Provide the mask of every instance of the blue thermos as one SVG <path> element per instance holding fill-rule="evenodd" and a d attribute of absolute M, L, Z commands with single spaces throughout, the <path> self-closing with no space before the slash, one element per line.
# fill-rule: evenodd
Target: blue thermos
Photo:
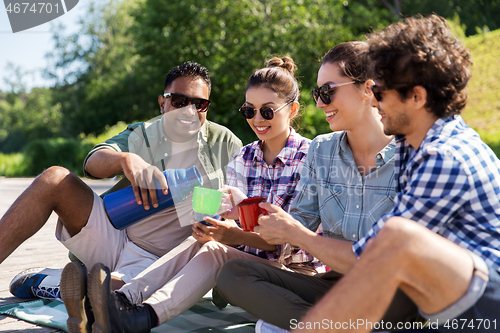
<path fill-rule="evenodd" d="M 162 172 L 166 177 L 168 188 L 167 196 L 163 194 L 158 182 L 156 181 L 158 203 L 158 207 L 154 208 L 150 202 L 150 210 L 145 210 L 143 206 L 137 204 L 133 191 L 132 185 L 104 196 L 104 204 L 105 210 L 112 225 L 117 229 L 121 230 L 149 216 L 174 205 L 174 203 L 178 203 L 186 199 L 193 191 L 195 186 L 203 186 L 203 180 L 197 167 L 194 166 L 188 169 L 168 169 Z"/>

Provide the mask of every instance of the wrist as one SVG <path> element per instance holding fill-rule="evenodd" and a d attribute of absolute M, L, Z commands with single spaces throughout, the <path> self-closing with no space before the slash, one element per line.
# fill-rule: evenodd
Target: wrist
<path fill-rule="evenodd" d="M 246 232 L 239 228 L 235 227 L 236 228 L 232 228 L 231 240 L 231 244 L 243 245 L 247 245 L 247 237 L 251 234 L 248 232 Z"/>
<path fill-rule="evenodd" d="M 300 248 L 306 250 L 306 252 L 309 247 L 309 244 L 314 241 L 313 239 L 316 235 L 317 234 L 308 229 L 302 226 L 300 228 L 296 228 L 289 236 L 287 240 L 287 242 L 299 247 Z"/>
<path fill-rule="evenodd" d="M 124 152 L 119 152 L 118 155 L 118 160 L 123 171 L 125 165 L 127 165 L 130 161 L 130 153 Z"/>

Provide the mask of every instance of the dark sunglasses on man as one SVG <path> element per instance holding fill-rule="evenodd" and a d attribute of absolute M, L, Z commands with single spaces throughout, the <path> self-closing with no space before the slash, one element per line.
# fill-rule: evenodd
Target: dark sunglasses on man
<path fill-rule="evenodd" d="M 258 110 L 261 114 L 264 119 L 269 120 L 273 119 L 275 111 L 276 112 L 277 112 L 282 109 L 287 105 L 293 102 L 295 100 L 290 100 L 285 104 L 275 110 L 273 108 L 265 106 L 260 108 L 261 109 L 255 109 L 249 106 L 242 106 L 239 110 L 239 111 L 246 119 L 250 119 L 254 118 Z"/>
<path fill-rule="evenodd" d="M 190 97 L 177 93 L 164 93 L 163 96 L 165 98 L 170 98 L 171 105 L 175 108 L 181 108 L 186 106 L 190 104 L 195 105 L 198 112 L 206 112 L 211 102 L 210 100 L 199 98 L 194 98 Z"/>
<path fill-rule="evenodd" d="M 381 93 L 384 91 L 410 87 L 414 86 L 414 84 L 406 83 L 400 83 L 402 84 L 397 84 L 392 87 L 393 88 L 389 88 L 386 86 L 380 86 L 374 85 L 370 86 L 371 89 L 375 98 L 378 102 L 382 102 L 382 97 Z"/>
<path fill-rule="evenodd" d="M 317 89 L 313 89 L 311 90 L 314 101 L 317 103 L 319 98 L 326 105 L 330 104 L 331 102 L 331 96 L 335 94 L 337 89 L 336 88 L 346 85 L 351 84 L 357 82 L 355 81 L 351 81 L 346 83 L 332 84 L 327 84 L 323 85 Z"/>

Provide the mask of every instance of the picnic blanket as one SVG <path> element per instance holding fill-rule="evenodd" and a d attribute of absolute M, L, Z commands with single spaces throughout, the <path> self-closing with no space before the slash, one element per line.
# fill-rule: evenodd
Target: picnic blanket
<path fill-rule="evenodd" d="M 255 323 L 258 319 L 240 308 L 229 305 L 224 309 L 220 310 L 211 303 L 211 298 L 208 294 L 195 305 L 177 317 L 158 327 L 152 329 L 152 332 L 160 333 L 167 332 L 171 333 L 202 332 L 250 333 L 254 333 Z M 66 322 L 68 316 L 64 304 L 59 301 L 36 300 L 34 301 L 6 305 L 0 307 L 0 314 L 14 316 L 20 319 L 37 324 L 62 330 L 68 332 Z"/>

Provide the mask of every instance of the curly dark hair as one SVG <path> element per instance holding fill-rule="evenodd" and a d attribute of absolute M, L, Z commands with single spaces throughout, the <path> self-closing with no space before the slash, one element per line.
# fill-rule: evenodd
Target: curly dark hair
<path fill-rule="evenodd" d="M 427 92 L 426 108 L 440 118 L 447 117 L 461 113 L 466 104 L 467 96 L 466 87 L 471 76 L 470 67 L 472 63 L 469 52 L 465 48 L 462 42 L 452 35 L 445 19 L 433 14 L 425 18 L 420 15 L 406 19 L 402 22 L 393 24 L 382 30 L 368 35 L 369 50 L 366 55 L 370 65 L 373 78 L 382 82 L 389 88 L 404 84 L 410 84 L 395 90 L 399 92 L 401 100 L 407 99 L 409 93 L 415 85 L 423 86 Z"/>
<path fill-rule="evenodd" d="M 164 90 L 172 84 L 174 80 L 180 77 L 185 77 L 200 78 L 204 80 L 208 86 L 210 92 L 211 88 L 211 81 L 210 74 L 206 68 L 197 63 L 188 61 L 182 64 L 171 69 L 167 74 L 165 79 Z"/>

